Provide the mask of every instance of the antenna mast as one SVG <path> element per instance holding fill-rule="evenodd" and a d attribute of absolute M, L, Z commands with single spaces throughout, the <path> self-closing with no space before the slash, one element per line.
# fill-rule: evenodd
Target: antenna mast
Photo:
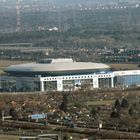
<path fill-rule="evenodd" d="M 21 22 L 20 11 L 21 7 L 20 0 L 17 0 L 16 3 L 16 12 L 17 16 L 16 23 L 16 32 L 19 32 L 21 29 Z"/>

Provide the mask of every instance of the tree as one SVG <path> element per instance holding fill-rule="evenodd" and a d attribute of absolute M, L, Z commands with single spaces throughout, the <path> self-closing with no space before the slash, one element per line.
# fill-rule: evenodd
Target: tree
<path fill-rule="evenodd" d="M 96 140 L 96 136 L 90 136 L 89 135 L 88 140 Z"/>
<path fill-rule="evenodd" d="M 17 120 L 18 116 L 17 111 L 16 112 L 15 108 L 11 108 L 9 111 L 9 115 L 12 116 L 13 119 L 16 120 Z"/>
<path fill-rule="evenodd" d="M 111 118 L 119 118 L 120 116 L 120 112 L 115 108 L 114 108 L 110 115 Z"/>
<path fill-rule="evenodd" d="M 94 118 L 98 117 L 97 116 L 97 112 L 98 113 L 96 109 L 93 107 L 92 108 L 90 112 L 91 116 Z"/>
<path fill-rule="evenodd" d="M 65 134 L 63 137 L 63 140 L 68 140 L 68 138 Z"/>
<path fill-rule="evenodd" d="M 65 112 L 67 112 L 67 108 L 68 100 L 66 93 L 63 97 L 63 100 L 59 108 L 61 108 L 59 109 Z"/>
<path fill-rule="evenodd" d="M 120 101 L 118 100 L 120 99 L 116 99 L 115 103 L 115 107 L 118 111 L 120 109 L 121 105 Z"/>
<path fill-rule="evenodd" d="M 0 118 L 2 118 L 2 111 L 4 110 L 0 109 Z"/>
<path fill-rule="evenodd" d="M 127 105 L 129 105 L 127 100 L 123 95 L 121 102 L 121 107 L 123 107 L 124 108 L 129 106 Z"/>
<path fill-rule="evenodd" d="M 131 106 L 128 110 L 129 115 L 132 117 L 134 112 L 133 111 L 132 107 Z"/>

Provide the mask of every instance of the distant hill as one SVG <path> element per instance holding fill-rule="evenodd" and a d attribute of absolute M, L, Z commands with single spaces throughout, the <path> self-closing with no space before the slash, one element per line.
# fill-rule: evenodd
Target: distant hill
<path fill-rule="evenodd" d="M 59 6 L 71 6 L 84 5 L 89 6 L 96 5 L 100 6 L 98 5 L 114 5 L 122 3 L 140 3 L 140 1 L 138 0 L 132 0 L 134 1 L 130 0 L 27 0 L 29 1 L 25 0 L 23 0 L 19 2 L 23 4 L 22 5 L 26 4 L 27 5 L 36 5 L 40 6 L 38 5 L 46 6 L 43 4 L 53 4 Z M 15 5 L 17 0 L 0 0 L 0 4 L 2 5 L 11 6 Z"/>
<path fill-rule="evenodd" d="M 16 4 L 16 0 L 8 0 L 4 2 L 0 1 L 0 14 L 1 12 L 0 21 L 0 44 L 7 43 L 26 42 L 33 43 L 33 46 L 41 47 L 45 46 L 50 47 L 72 47 L 70 46 L 77 47 L 79 46 L 93 48 L 91 47 L 103 48 L 104 46 L 115 47 L 139 47 L 140 41 L 139 43 L 140 37 L 140 7 L 121 7 L 106 9 L 101 8 L 99 9 L 91 9 L 87 8 L 79 9 L 75 8 L 71 9 L 65 5 L 77 6 L 82 6 L 79 4 L 87 4 L 92 5 L 98 3 L 99 5 L 99 0 L 37 0 L 38 1 L 32 0 L 28 1 L 26 0 L 22 0 L 22 4 L 20 16 L 21 24 L 19 33 L 15 32 L 16 30 L 17 19 L 16 10 L 14 3 Z M 52 8 L 53 4 L 58 5 L 64 6 L 69 9 L 65 10 L 59 10 L 55 7 Z M 116 0 L 100 0 L 104 4 L 116 2 Z M 49 29 L 54 29 L 55 27 L 59 31 L 50 32 Z M 12 5 L 13 10 L 11 10 L 9 5 Z M 42 6 L 36 6 L 42 3 Z M 40 10 L 39 8 L 44 8 L 44 10 Z"/>

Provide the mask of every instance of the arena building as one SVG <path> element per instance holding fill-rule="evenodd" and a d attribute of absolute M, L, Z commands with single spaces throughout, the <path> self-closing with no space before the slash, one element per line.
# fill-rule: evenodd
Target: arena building
<path fill-rule="evenodd" d="M 37 75 L 40 75 L 44 77 L 51 76 L 60 76 L 67 75 L 84 74 L 88 74 L 95 73 L 99 72 L 103 70 L 108 70 L 110 67 L 104 64 L 100 63 L 82 62 L 75 62 L 71 59 L 44 59 L 37 62 L 24 64 L 16 65 L 12 65 L 6 68 L 5 71 L 11 75 L 22 76 L 28 76 L 33 77 Z"/>
<path fill-rule="evenodd" d="M 127 88 L 133 86 L 139 86 L 140 84 L 140 70 L 118 71 L 111 71 L 109 66 L 101 63 L 83 62 L 75 62 L 71 59 L 44 59 L 46 60 L 41 60 L 38 62 L 15 65 L 12 65 L 6 68 L 5 72 L 9 74 L 8 76 L 4 77 L 1 78 L 1 83 L 7 83 L 10 88 L 14 86 L 16 91 L 42 91 L 40 92 L 49 91 L 72 91 L 80 89 L 91 89 L 91 90 L 99 88 Z"/>

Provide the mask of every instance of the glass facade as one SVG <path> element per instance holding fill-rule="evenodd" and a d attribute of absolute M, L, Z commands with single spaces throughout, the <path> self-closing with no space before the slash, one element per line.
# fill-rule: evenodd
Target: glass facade
<path fill-rule="evenodd" d="M 69 91 L 77 89 L 84 89 L 88 88 L 89 89 L 93 89 L 93 80 L 91 79 L 78 79 L 74 80 L 63 80 L 63 90 L 69 90 Z"/>
<path fill-rule="evenodd" d="M 44 84 L 44 90 L 47 91 L 56 91 L 57 89 L 57 81 L 45 81 Z"/>
<path fill-rule="evenodd" d="M 75 86 L 75 80 L 63 80 L 63 90 L 66 91 L 70 91 L 74 90 Z"/>
<path fill-rule="evenodd" d="M 140 71 L 129 71 L 128 73 L 124 71 L 122 72 L 123 71 L 118 72 L 117 70 L 116 76 L 110 74 L 86 75 L 77 75 L 62 77 L 52 77 L 44 77 L 46 78 L 38 77 L 36 78 L 24 77 L 19 78 L 21 77 L 14 78 L 16 77 L 10 77 L 8 78 L 7 76 L 3 77 L 0 78 L 0 90 L 3 91 L 14 91 L 12 92 L 17 91 L 72 91 L 80 89 L 84 89 L 91 90 L 95 88 L 112 88 L 114 87 L 119 89 L 120 88 L 126 88 L 140 86 Z M 129 74 L 130 72 L 130 76 L 125 74 Z"/>
<path fill-rule="evenodd" d="M 111 78 L 99 78 L 99 88 L 111 88 Z"/>
<path fill-rule="evenodd" d="M 128 75 L 124 76 L 119 76 L 115 78 L 116 87 L 131 87 L 135 86 L 140 85 L 140 75 Z"/>
<path fill-rule="evenodd" d="M 86 89 L 93 89 L 93 79 L 82 79 L 81 82 L 81 88 Z"/>
<path fill-rule="evenodd" d="M 0 80 L 0 90 L 11 92 L 11 91 L 15 91 L 16 89 L 16 80 L 12 79 L 14 80 L 11 79 L 9 80 Z"/>

